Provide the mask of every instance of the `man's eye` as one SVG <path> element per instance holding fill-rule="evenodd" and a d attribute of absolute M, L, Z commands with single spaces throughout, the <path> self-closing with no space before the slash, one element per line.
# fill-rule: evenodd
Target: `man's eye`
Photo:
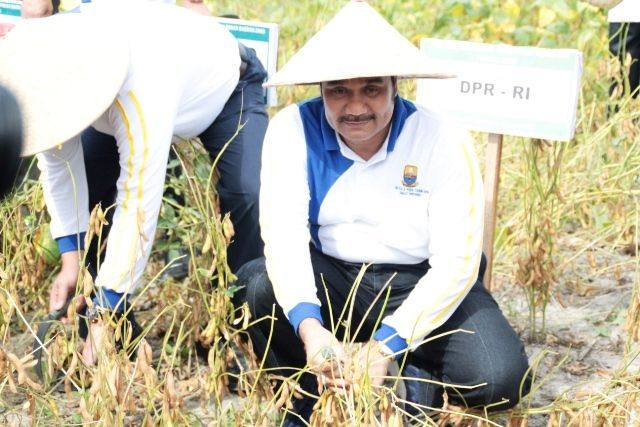
<path fill-rule="evenodd" d="M 370 96 L 371 96 L 375 95 L 379 93 L 379 88 L 377 87 L 366 87 L 365 89 L 365 93 Z"/>
<path fill-rule="evenodd" d="M 347 92 L 343 89 L 345 88 L 334 88 L 332 92 L 333 92 L 334 95 L 340 96 L 345 94 Z"/>

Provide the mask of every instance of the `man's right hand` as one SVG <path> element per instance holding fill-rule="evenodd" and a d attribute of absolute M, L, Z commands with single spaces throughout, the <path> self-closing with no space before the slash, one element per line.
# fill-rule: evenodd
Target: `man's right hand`
<path fill-rule="evenodd" d="M 318 380 L 319 392 L 324 387 L 330 387 L 336 389 L 342 389 L 349 386 L 345 380 L 344 369 L 345 353 L 342 345 L 330 331 L 323 327 L 321 323 L 315 318 L 307 318 L 301 322 L 298 329 L 299 335 L 304 344 L 307 359 L 307 363 L 311 370 L 316 373 Z"/>
<path fill-rule="evenodd" d="M 62 254 L 62 266 L 60 271 L 53 283 L 51 288 L 49 306 L 50 311 L 58 310 L 63 307 L 69 297 L 75 293 L 76 287 L 78 280 L 80 268 L 80 251 L 70 251 Z M 86 303 L 83 296 L 79 295 L 76 305 L 76 309 L 82 308 Z M 66 321 L 66 315 L 61 318 Z"/>

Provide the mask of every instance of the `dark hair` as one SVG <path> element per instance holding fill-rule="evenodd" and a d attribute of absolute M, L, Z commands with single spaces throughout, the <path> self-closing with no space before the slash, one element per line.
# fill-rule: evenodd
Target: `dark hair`
<path fill-rule="evenodd" d="M 22 130 L 22 120 L 18 104 L 14 96 L 5 88 L 0 85 L 0 200 L 11 190 L 17 175 L 17 171 L 20 163 L 20 155 L 23 135 Z"/>

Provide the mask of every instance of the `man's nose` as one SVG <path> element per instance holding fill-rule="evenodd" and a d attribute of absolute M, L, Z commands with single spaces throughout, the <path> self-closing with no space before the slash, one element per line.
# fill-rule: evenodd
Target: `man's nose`
<path fill-rule="evenodd" d="M 363 114 L 368 112 L 368 108 L 364 99 L 361 95 L 354 94 L 349 99 L 345 108 L 345 113 L 347 114 L 358 115 Z"/>

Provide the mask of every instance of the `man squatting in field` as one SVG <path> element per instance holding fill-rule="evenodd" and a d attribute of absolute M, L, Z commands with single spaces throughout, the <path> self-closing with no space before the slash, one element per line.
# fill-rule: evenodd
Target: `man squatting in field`
<path fill-rule="evenodd" d="M 115 211 L 104 260 L 95 278 L 96 290 L 92 306 L 121 313 L 127 308 L 127 300 L 139 284 L 151 250 L 161 204 L 168 156 L 173 135 L 185 138 L 199 137 L 211 156 L 216 156 L 242 125 L 241 130 L 224 152 L 218 166 L 221 176 L 217 186 L 223 211 L 230 211 L 237 236 L 229 249 L 229 263 L 235 270 L 245 262 L 262 255 L 257 213 L 261 146 L 268 119 L 265 110 L 262 83 L 267 76 L 254 51 L 238 44 L 234 37 L 213 19 L 173 5 L 142 1 L 114 1 L 97 2 L 80 13 L 69 13 L 22 21 L 0 42 L 0 80 L 16 90 L 25 112 L 27 127 L 25 155 L 37 153 L 47 207 L 51 217 L 51 230 L 62 254 L 62 268 L 51 288 L 50 309 L 61 308 L 70 294 L 75 292 L 90 211 L 100 200 L 104 209 L 115 201 Z M 83 355 L 87 363 L 95 363 L 104 328 L 100 320 L 90 324 L 92 339 L 85 342 Z M 95 318 L 98 310 L 92 309 L 88 317 Z M 79 134 L 89 125 L 94 127 L 87 132 Z M 48 70 L 36 75 L 31 70 Z"/>
<path fill-rule="evenodd" d="M 340 378 L 334 365 L 355 356 L 356 362 L 341 367 L 365 367 L 374 386 L 380 386 L 392 360 L 406 358 L 405 376 L 420 372 L 423 381 L 406 381 L 409 400 L 434 409 L 443 405 L 443 387 L 423 379 L 446 382 L 450 402 L 473 408 L 496 403 L 491 409 L 504 409 L 514 406 L 528 389 L 528 362 L 522 343 L 481 281 L 483 209 L 482 183 L 470 135 L 431 111 L 398 96 L 397 79 L 403 77 L 436 77 L 420 52 L 365 2 L 350 2 L 265 85 L 270 86 L 319 83 L 321 96 L 284 109 L 271 119 L 264 142 L 260 194 L 260 219 L 266 257 L 249 262 L 238 273 L 238 284 L 246 286 L 246 298 L 253 318 L 271 317 L 275 305 L 275 321 L 261 321 L 249 329 L 255 348 L 268 365 L 288 376 L 310 368 L 300 379 L 300 386 L 312 395 L 324 386 L 336 388 L 348 387 L 357 372 L 347 372 Z M 295 399 L 284 424 L 295 425 L 309 419 L 316 398 Z M 342 341 L 366 342 L 355 355 L 347 355 Z M 345 305 L 352 318 L 346 329 L 339 318 Z M 428 342 L 424 339 L 461 328 L 472 333 L 452 333 Z M 356 290 L 352 289 L 362 268 L 366 270 Z M 485 384 L 468 390 L 454 387 Z"/>

